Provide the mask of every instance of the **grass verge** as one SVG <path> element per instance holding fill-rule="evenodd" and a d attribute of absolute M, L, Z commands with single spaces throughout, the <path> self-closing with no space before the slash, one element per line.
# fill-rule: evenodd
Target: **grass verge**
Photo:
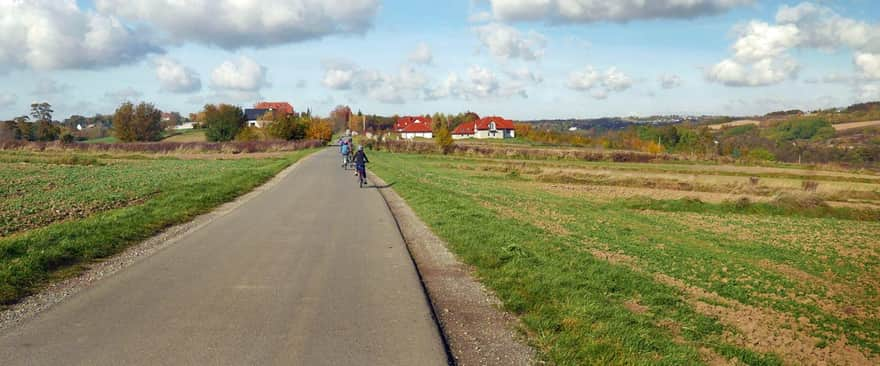
<path fill-rule="evenodd" d="M 105 211 L 80 219 L 59 222 L 0 239 L 0 304 L 11 304 L 37 290 L 56 274 L 63 270 L 67 276 L 77 272 L 73 266 L 112 255 L 135 243 L 147 238 L 172 225 L 185 222 L 222 204 L 231 200 L 265 182 L 282 170 L 315 150 L 311 149 L 291 153 L 283 158 L 269 159 L 247 159 L 232 161 L 221 161 L 210 172 L 158 193 L 139 204 Z"/>

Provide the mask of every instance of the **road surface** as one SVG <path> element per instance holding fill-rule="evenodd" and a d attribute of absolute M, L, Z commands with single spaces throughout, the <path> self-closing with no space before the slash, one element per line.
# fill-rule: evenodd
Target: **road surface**
<path fill-rule="evenodd" d="M 447 365 L 446 353 L 412 263 L 393 219 L 376 189 L 359 189 L 353 172 L 341 170 L 337 152 L 330 148 L 302 161 L 301 165 L 274 187 L 182 239 L 170 247 L 94 285 L 28 321 L 0 334 L 0 365 L 275 365 Z"/>

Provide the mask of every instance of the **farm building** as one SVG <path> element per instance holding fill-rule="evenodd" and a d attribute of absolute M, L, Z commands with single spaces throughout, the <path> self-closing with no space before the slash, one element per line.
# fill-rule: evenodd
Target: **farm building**
<path fill-rule="evenodd" d="M 515 133 L 513 121 L 495 116 L 483 118 L 472 122 L 464 123 L 455 128 L 452 133 L 453 139 L 464 139 L 468 138 L 485 139 L 496 139 L 515 138 Z"/>

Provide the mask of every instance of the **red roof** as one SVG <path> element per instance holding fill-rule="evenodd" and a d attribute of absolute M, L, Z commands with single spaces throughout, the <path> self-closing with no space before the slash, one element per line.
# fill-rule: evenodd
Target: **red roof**
<path fill-rule="evenodd" d="M 404 132 L 404 130 L 410 125 L 416 122 L 420 124 L 426 123 L 429 127 L 434 123 L 430 117 L 422 117 L 418 116 L 414 117 L 410 116 L 406 116 L 404 117 L 399 117 L 394 127 L 394 129 L 400 132 Z M 405 131 L 408 132 L 413 132 L 411 131 Z"/>
<path fill-rule="evenodd" d="M 490 130 L 490 123 L 494 122 L 496 130 L 514 130 L 514 125 L 511 120 L 507 120 L 501 117 L 493 116 L 492 117 L 488 117 L 471 122 L 464 123 L 458 126 L 453 130 L 452 134 L 457 135 L 470 135 L 474 134 L 476 130 Z"/>
<path fill-rule="evenodd" d="M 490 130 L 490 123 L 495 122 L 495 128 L 498 130 L 514 129 L 514 125 L 512 121 L 499 117 L 495 116 L 491 116 L 476 121 L 476 125 L 478 130 Z"/>
<path fill-rule="evenodd" d="M 453 135 L 470 135 L 474 134 L 475 130 L 474 131 L 475 123 L 473 122 L 467 122 L 461 124 L 455 128 L 452 132 Z"/>
<path fill-rule="evenodd" d="M 433 127 L 430 119 L 418 118 L 407 125 L 400 130 L 400 132 L 409 133 L 424 133 L 433 132 Z"/>
<path fill-rule="evenodd" d="M 290 115 L 294 114 L 294 109 L 292 105 L 286 102 L 261 102 L 255 105 L 255 109 L 259 109 L 274 110 Z"/>

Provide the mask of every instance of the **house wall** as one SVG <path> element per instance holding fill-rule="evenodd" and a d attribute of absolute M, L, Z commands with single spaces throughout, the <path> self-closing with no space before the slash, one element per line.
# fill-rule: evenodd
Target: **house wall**
<path fill-rule="evenodd" d="M 405 139 L 424 138 L 429 139 L 433 138 L 433 133 L 431 132 L 417 133 L 406 132 L 402 133 L 402 138 Z"/>

